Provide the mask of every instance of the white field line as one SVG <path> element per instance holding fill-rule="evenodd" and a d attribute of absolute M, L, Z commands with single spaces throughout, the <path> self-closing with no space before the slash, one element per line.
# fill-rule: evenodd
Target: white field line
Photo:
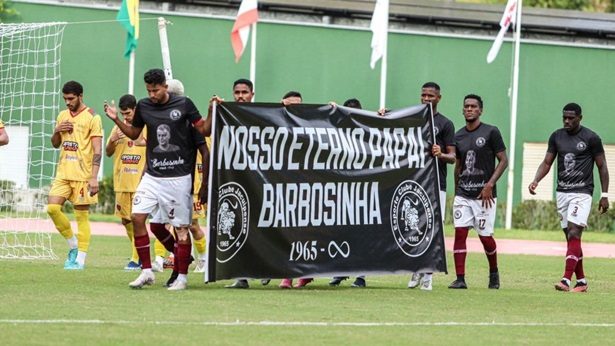
<path fill-rule="evenodd" d="M 214 321 L 166 321 L 114 320 L 86 320 L 54 319 L 40 320 L 34 319 L 30 320 L 20 319 L 0 319 L 0 325 L 58 324 L 105 325 L 180 325 L 203 326 L 227 326 L 231 327 L 240 326 L 288 327 L 404 327 L 421 326 L 428 327 L 432 326 L 463 327 L 584 327 L 607 328 L 615 328 L 615 323 L 553 323 L 531 322 L 456 322 L 452 321 L 448 322 L 327 322 L 305 321 L 236 321 L 232 322 Z"/>

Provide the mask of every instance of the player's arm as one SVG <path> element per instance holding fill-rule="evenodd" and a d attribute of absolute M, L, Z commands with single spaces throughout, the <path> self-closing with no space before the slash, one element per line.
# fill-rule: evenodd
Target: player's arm
<path fill-rule="evenodd" d="M 216 95 L 213 95 L 209 102 L 208 110 L 208 114 L 206 119 L 204 119 L 204 130 L 203 135 L 208 138 L 211 134 L 213 118 L 213 104 L 215 103 L 219 104 L 223 102 L 224 100 Z"/>
<path fill-rule="evenodd" d="M 598 167 L 601 184 L 601 188 L 602 194 L 599 203 L 599 209 L 600 213 L 604 213 L 608 210 L 609 206 L 608 198 L 605 196 L 608 191 L 609 183 L 609 175 L 604 152 L 599 154 L 594 157 L 597 168 Z"/>
<path fill-rule="evenodd" d="M 0 127 L 0 146 L 6 145 L 9 143 L 9 139 L 8 134 L 3 126 L 1 129 Z"/>
<path fill-rule="evenodd" d="M 105 101 L 104 105 L 104 109 L 105 113 L 109 119 L 111 119 L 126 136 L 133 140 L 137 139 L 141 133 L 143 129 L 142 127 L 135 127 L 130 124 L 127 124 L 120 120 L 117 114 L 117 110 L 115 106 L 113 100 L 110 105 Z"/>
<path fill-rule="evenodd" d="M 120 138 L 118 134 L 117 128 L 113 128 L 105 148 L 105 152 L 108 157 L 111 157 L 115 152 L 117 146 L 117 142 Z"/>
<path fill-rule="evenodd" d="M 92 143 L 93 151 L 94 152 L 92 162 L 92 175 L 89 180 L 90 196 L 94 196 L 97 192 L 98 194 L 99 187 L 97 178 L 101 163 L 102 157 L 102 137 L 92 137 L 91 139 Z"/>
<path fill-rule="evenodd" d="M 443 152 L 441 147 L 437 144 L 433 144 L 432 149 L 432 155 L 440 159 L 446 163 L 451 164 L 456 163 L 456 155 L 455 146 L 447 146 L 444 148 L 447 152 Z"/>
<path fill-rule="evenodd" d="M 479 199 L 481 199 L 483 207 L 490 208 L 492 207 L 494 201 L 493 196 L 493 189 L 497 182 L 504 172 L 508 165 L 508 160 L 507 155 L 505 149 L 495 154 L 498 161 L 498 163 L 491 177 L 484 187 L 479 195 Z"/>
<path fill-rule="evenodd" d="M 454 175 L 454 179 L 455 191 L 457 190 L 459 180 L 462 170 L 462 163 L 460 159 L 458 158 L 456 158 L 455 163 Z"/>
<path fill-rule="evenodd" d="M 539 182 L 547 175 L 550 170 L 555 158 L 555 153 L 547 152 L 544 159 L 539 166 L 535 175 L 534 179 L 528 187 L 530 194 L 534 195 L 536 194 L 535 190 L 537 187 Z"/>
<path fill-rule="evenodd" d="M 201 186 L 199 190 L 199 199 L 202 204 L 207 203 L 208 188 L 209 168 L 209 151 L 206 144 L 202 143 L 198 148 L 201 154 L 202 160 L 202 172 L 203 170 L 202 177 Z"/>

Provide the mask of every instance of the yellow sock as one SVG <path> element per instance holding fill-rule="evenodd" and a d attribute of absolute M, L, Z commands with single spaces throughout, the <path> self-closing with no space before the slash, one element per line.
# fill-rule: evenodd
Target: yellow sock
<path fill-rule="evenodd" d="M 125 225 L 126 231 L 128 237 L 131 242 L 132 253 L 131 257 L 131 261 L 137 263 L 139 260 L 138 254 L 136 248 L 134 244 L 134 227 L 132 222 L 129 223 Z"/>
<path fill-rule="evenodd" d="M 154 247 L 155 255 L 164 258 L 166 255 L 166 249 L 162 243 L 157 239 L 155 241 Z"/>
<path fill-rule="evenodd" d="M 194 239 L 194 244 L 199 255 L 201 255 L 205 254 L 206 248 L 206 237 L 204 236 L 200 239 Z"/>
<path fill-rule="evenodd" d="M 71 239 L 74 235 L 69 220 L 66 216 L 61 210 L 61 205 L 57 204 L 48 204 L 47 207 L 47 212 L 54 224 L 56 228 L 65 239 Z"/>
<path fill-rule="evenodd" d="M 89 248 L 91 236 L 91 230 L 89 220 L 89 210 L 74 210 L 75 216 L 77 222 L 78 232 L 77 236 L 78 242 L 78 247 L 79 251 L 87 253 Z"/>

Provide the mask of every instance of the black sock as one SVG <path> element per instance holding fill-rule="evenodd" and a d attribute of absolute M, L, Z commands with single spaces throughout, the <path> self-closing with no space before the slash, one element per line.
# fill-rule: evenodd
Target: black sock
<path fill-rule="evenodd" d="M 457 281 L 460 281 L 465 282 L 465 275 L 463 274 L 461 275 L 457 275 Z"/>

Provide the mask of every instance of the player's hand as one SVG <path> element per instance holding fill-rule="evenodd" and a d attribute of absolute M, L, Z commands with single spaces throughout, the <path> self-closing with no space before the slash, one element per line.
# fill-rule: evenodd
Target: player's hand
<path fill-rule="evenodd" d="M 488 209 L 489 209 L 494 205 L 493 192 L 493 187 L 491 184 L 487 183 L 482 190 L 478 197 L 478 198 L 482 200 L 482 207 Z"/>
<path fill-rule="evenodd" d="M 534 181 L 528 186 L 529 193 L 532 195 L 535 195 L 536 193 L 535 191 L 538 185 L 538 183 Z"/>
<path fill-rule="evenodd" d="M 599 210 L 601 214 L 603 214 L 607 212 L 609 208 L 609 204 L 608 199 L 607 197 L 602 197 L 599 202 Z"/>
<path fill-rule="evenodd" d="M 223 99 L 216 95 L 213 95 L 211 99 L 209 101 L 209 107 L 213 107 L 212 106 L 214 102 L 218 104 L 219 104 L 225 101 Z"/>
<path fill-rule="evenodd" d="M 99 186 L 97 178 L 90 178 L 88 182 L 89 188 L 89 192 L 90 196 L 93 196 L 97 194 L 99 190 Z"/>
<path fill-rule="evenodd" d="M 442 155 L 441 147 L 439 145 L 435 144 L 433 144 L 432 149 L 432 155 L 435 157 L 440 157 L 438 156 Z"/>
<path fill-rule="evenodd" d="M 57 125 L 54 131 L 55 133 L 62 132 L 71 132 L 73 129 L 73 123 L 72 123 L 68 121 L 63 121 Z"/>
<path fill-rule="evenodd" d="M 382 116 L 386 116 L 386 114 L 389 110 L 385 108 L 380 108 L 382 109 L 379 109 L 377 113 L 378 113 L 378 115 Z"/>
<path fill-rule="evenodd" d="M 106 101 L 104 101 L 104 105 L 103 106 L 105 114 L 112 120 L 114 120 L 114 121 L 118 119 L 117 110 L 114 103 L 114 100 L 112 100 L 110 104 Z"/>

